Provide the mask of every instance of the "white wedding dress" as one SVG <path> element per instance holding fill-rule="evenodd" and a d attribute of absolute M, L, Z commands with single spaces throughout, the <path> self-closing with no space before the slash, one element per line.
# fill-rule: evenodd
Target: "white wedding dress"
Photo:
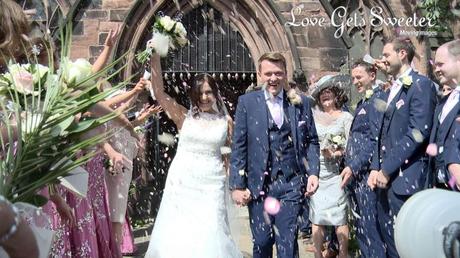
<path fill-rule="evenodd" d="M 220 149 L 224 144 L 227 136 L 227 121 L 225 117 L 201 112 L 199 118 L 194 118 L 189 114 L 184 121 L 180 135 L 177 151 L 168 173 L 162 200 L 152 233 L 148 249 L 145 258 L 226 258 L 243 257 L 230 233 L 227 212 L 226 179 Z"/>

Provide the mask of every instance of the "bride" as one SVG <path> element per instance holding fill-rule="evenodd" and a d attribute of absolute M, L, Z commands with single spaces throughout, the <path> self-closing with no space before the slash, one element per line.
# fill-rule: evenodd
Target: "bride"
<path fill-rule="evenodd" d="M 154 258 L 185 258 L 189 257 L 206 258 L 226 258 L 243 257 L 230 233 L 227 212 L 225 191 L 226 185 L 226 176 L 220 148 L 229 143 L 232 126 L 232 120 L 224 111 L 224 106 L 218 94 L 218 89 L 215 80 L 208 74 L 197 75 L 190 90 L 191 110 L 186 109 L 165 93 L 161 73 L 160 57 L 155 53 L 151 58 L 152 76 L 152 81 L 155 96 L 162 107 L 180 131 L 180 137 L 176 154 L 169 170 L 162 200 L 152 233 L 148 249 L 145 257 Z"/>

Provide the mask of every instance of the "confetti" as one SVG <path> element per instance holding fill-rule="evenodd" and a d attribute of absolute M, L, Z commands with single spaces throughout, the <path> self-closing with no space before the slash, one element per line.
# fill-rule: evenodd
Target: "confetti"
<path fill-rule="evenodd" d="M 271 215 L 275 215 L 279 212 L 281 205 L 279 201 L 275 198 L 271 197 L 267 197 L 264 202 L 264 208 L 267 213 Z"/>

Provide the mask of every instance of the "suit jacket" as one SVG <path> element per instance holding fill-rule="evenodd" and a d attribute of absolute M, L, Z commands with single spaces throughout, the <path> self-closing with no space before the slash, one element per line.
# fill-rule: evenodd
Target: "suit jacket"
<path fill-rule="evenodd" d="M 248 188 L 256 199 L 262 189 L 268 167 L 270 147 L 268 133 L 269 125 L 268 118 L 269 110 L 266 104 L 264 90 L 260 90 L 240 96 L 238 102 L 235 117 L 235 124 L 233 132 L 232 150 L 230 162 L 230 189 L 244 188 Z M 300 170 L 299 173 L 303 175 L 319 175 L 319 143 L 309 102 L 305 96 L 301 96 L 301 103 L 295 105 L 290 102 L 284 93 L 284 101 L 288 103 L 288 107 L 282 111 L 288 112 L 289 121 L 296 154 L 297 163 Z"/>
<path fill-rule="evenodd" d="M 425 187 L 428 171 L 428 159 L 425 152 L 427 146 L 432 125 L 434 111 L 436 103 L 436 91 L 434 83 L 426 77 L 413 71 L 409 74 L 412 78 L 412 83 L 409 87 L 403 85 L 386 110 L 380 128 L 379 141 L 374 152 L 375 153 L 372 160 L 371 169 L 378 170 L 382 169 L 390 177 L 389 186 L 396 194 L 405 195 L 410 195 Z"/>
<path fill-rule="evenodd" d="M 386 101 L 387 94 L 379 88 L 376 88 L 373 95 L 368 99 L 363 99 L 358 102 L 351 127 L 346 150 L 345 165 L 350 167 L 353 173 L 354 178 L 358 181 L 366 179 L 368 174 L 370 165 L 377 143 L 377 139 L 379 135 L 380 127 L 383 116 L 383 112 L 377 109 L 377 105 L 387 102 Z"/>
<path fill-rule="evenodd" d="M 429 174 L 434 178 L 429 182 L 434 182 L 434 180 L 437 176 L 438 171 L 436 171 L 435 163 L 436 159 L 444 169 L 443 173 L 445 173 L 447 177 L 450 177 L 446 166 L 451 163 L 460 163 L 459 148 L 458 142 L 459 144 L 460 133 L 458 123 L 456 120 L 458 118 L 460 111 L 460 101 L 456 104 L 444 119 L 443 123 L 439 124 L 439 119 L 443 108 L 449 96 L 445 96 L 437 106 L 434 113 L 433 122 L 429 143 L 437 143 L 438 151 L 436 157 L 430 157 L 430 162 L 433 173 Z"/>

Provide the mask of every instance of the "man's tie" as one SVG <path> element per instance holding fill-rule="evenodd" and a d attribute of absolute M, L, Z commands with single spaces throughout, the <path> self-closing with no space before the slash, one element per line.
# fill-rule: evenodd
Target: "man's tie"
<path fill-rule="evenodd" d="M 279 128 L 281 128 L 282 124 L 282 116 L 281 103 L 280 105 L 281 100 L 280 97 L 276 96 L 271 99 L 272 103 L 272 107 L 273 107 L 271 115 L 272 115 L 274 121 L 278 127 Z"/>

